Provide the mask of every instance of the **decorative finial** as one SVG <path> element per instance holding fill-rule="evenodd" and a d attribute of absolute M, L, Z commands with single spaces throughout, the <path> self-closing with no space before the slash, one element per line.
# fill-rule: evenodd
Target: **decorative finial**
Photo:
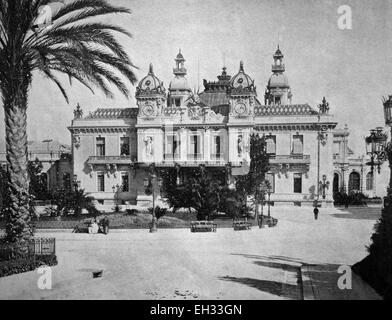
<path fill-rule="evenodd" d="M 240 71 L 242 71 L 243 73 L 244 69 L 244 65 L 243 61 L 240 61 Z"/>
<path fill-rule="evenodd" d="M 150 63 L 149 68 L 149 74 L 153 74 L 153 65 L 154 64 Z"/>
<path fill-rule="evenodd" d="M 226 69 L 228 69 L 224 66 L 222 69 L 222 75 L 225 76 L 227 75 Z"/>
<path fill-rule="evenodd" d="M 81 108 L 79 103 L 77 103 L 76 109 L 74 111 L 74 119 L 78 119 L 82 118 L 83 114 L 83 112 Z"/>
<path fill-rule="evenodd" d="M 329 104 L 326 99 L 327 98 L 323 97 L 322 102 L 319 106 L 319 109 L 321 114 L 327 114 L 329 110 Z"/>

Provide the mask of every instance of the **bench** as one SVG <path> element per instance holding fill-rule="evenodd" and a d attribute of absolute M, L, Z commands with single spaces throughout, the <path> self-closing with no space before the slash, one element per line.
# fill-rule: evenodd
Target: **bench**
<path fill-rule="evenodd" d="M 216 232 L 217 226 L 217 224 L 212 221 L 192 221 L 190 224 L 190 228 L 191 232 Z"/>
<path fill-rule="evenodd" d="M 233 222 L 233 227 L 235 231 L 244 230 L 251 230 L 252 224 L 253 223 L 243 220 L 236 220 L 234 221 Z"/>
<path fill-rule="evenodd" d="M 268 227 L 273 227 L 277 225 L 278 221 L 278 219 L 271 217 L 263 216 L 261 222 L 261 226 L 259 227 L 263 227 L 268 225 Z"/>

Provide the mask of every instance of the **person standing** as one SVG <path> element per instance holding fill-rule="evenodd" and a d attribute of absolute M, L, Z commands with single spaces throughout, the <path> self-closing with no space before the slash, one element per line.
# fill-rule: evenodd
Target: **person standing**
<path fill-rule="evenodd" d="M 105 215 L 102 222 L 103 230 L 103 232 L 105 235 L 108 234 L 109 230 L 109 220 L 107 216 Z"/>
<path fill-rule="evenodd" d="M 319 211 L 317 207 L 315 207 L 313 211 L 314 215 L 314 219 L 317 220 L 318 219 L 318 215 Z"/>

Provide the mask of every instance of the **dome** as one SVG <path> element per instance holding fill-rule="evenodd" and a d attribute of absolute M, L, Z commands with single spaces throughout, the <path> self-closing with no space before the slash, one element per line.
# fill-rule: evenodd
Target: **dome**
<path fill-rule="evenodd" d="M 169 88 L 169 90 L 187 90 L 191 91 L 190 87 L 189 87 L 187 79 L 184 77 L 180 77 L 176 76 L 170 83 Z"/>
<path fill-rule="evenodd" d="M 271 76 L 268 83 L 268 87 L 289 87 L 288 78 L 283 74 L 281 73 L 277 73 L 272 75 Z"/>
<path fill-rule="evenodd" d="M 162 81 L 161 81 L 155 76 L 153 72 L 153 67 L 151 63 L 150 65 L 149 71 L 148 75 L 143 78 L 139 83 L 137 88 L 143 91 L 164 90 Z"/>
<path fill-rule="evenodd" d="M 241 61 L 240 65 L 240 69 L 238 73 L 234 76 L 232 78 L 230 82 L 230 85 L 235 88 L 247 88 L 254 84 L 253 83 L 254 81 L 246 74 L 245 74 L 243 66 L 243 62 Z"/>

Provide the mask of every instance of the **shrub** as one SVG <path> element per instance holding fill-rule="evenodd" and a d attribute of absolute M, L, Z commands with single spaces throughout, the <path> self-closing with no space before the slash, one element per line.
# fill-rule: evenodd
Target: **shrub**
<path fill-rule="evenodd" d="M 165 215 L 166 215 L 168 210 L 165 208 L 161 208 L 158 206 L 156 206 L 155 209 L 155 216 L 157 220 L 158 220 Z M 152 214 L 153 210 L 153 208 L 148 208 L 149 213 Z"/>
<path fill-rule="evenodd" d="M 0 261 L 0 277 L 3 277 L 15 274 L 31 271 L 44 265 L 51 266 L 57 265 L 57 259 L 56 255 L 40 255 L 38 256 L 34 256 L 22 257 L 15 259 L 10 260 Z"/>
<path fill-rule="evenodd" d="M 91 214 L 98 215 L 100 212 L 96 208 L 93 202 L 93 198 L 88 196 L 82 188 L 77 190 L 58 190 L 54 195 L 54 201 L 57 207 L 57 215 L 62 215 L 60 214 L 67 215 L 73 213 L 77 215 L 81 214 L 83 209 L 85 209 Z"/>
<path fill-rule="evenodd" d="M 364 205 L 369 198 L 364 194 L 360 192 L 351 192 L 348 194 L 344 191 L 342 190 L 338 192 L 335 192 L 333 196 L 335 205 Z"/>
<path fill-rule="evenodd" d="M 137 215 L 138 211 L 137 209 L 126 209 L 126 214 L 129 215 Z"/>
<path fill-rule="evenodd" d="M 375 232 L 373 234 L 371 238 L 372 242 L 368 249 L 369 254 L 368 259 L 368 263 L 373 270 L 371 270 L 371 274 L 365 275 L 374 278 L 372 282 L 381 294 L 387 299 L 392 299 L 392 222 L 392 207 L 388 206 L 382 211 L 382 215 L 374 227 Z"/>

